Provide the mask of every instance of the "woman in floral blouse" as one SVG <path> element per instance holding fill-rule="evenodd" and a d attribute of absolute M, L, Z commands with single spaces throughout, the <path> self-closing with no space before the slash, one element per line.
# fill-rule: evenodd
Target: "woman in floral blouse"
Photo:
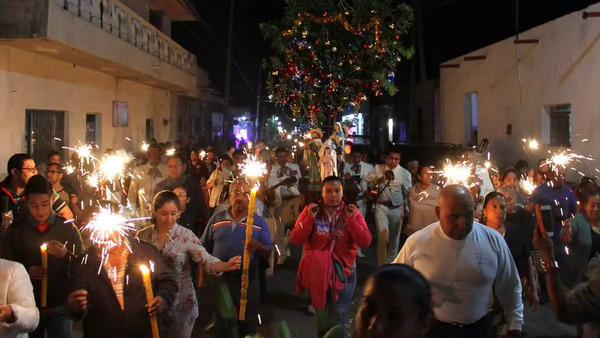
<path fill-rule="evenodd" d="M 198 304 L 191 276 L 191 259 L 205 267 L 206 271 L 215 274 L 225 271 L 238 270 L 241 266 L 241 256 L 234 257 L 227 262 L 223 262 L 209 254 L 201 244 L 199 238 L 190 230 L 176 223 L 179 214 L 178 207 L 179 202 L 176 194 L 170 191 L 162 191 L 156 195 L 153 202 L 152 225 L 138 233 L 138 238 L 153 244 L 159 249 L 165 262 L 174 272 L 179 284 L 178 294 L 173 305 L 164 318 L 164 322 L 168 330 L 168 337 L 190 337 L 198 314 Z"/>

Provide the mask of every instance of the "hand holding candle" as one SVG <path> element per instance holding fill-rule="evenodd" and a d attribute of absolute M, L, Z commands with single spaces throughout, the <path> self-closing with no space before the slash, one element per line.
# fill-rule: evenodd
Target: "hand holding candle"
<path fill-rule="evenodd" d="M 160 307 L 158 306 L 162 305 L 162 300 L 159 296 L 155 300 L 153 293 L 150 273 L 150 269 L 145 265 L 140 265 L 140 268 L 142 275 L 148 303 L 149 311 L 153 308 Z M 153 338 L 159 338 L 158 324 L 155 311 L 151 312 L 150 319 L 152 330 Z M 155 304 L 160 302 L 161 304 Z"/>
<path fill-rule="evenodd" d="M 47 276 L 46 274 L 42 279 L 41 300 L 41 306 L 42 308 L 46 307 L 47 295 L 47 287 L 48 283 Z M 41 254 L 42 268 L 47 271 L 48 263 L 47 250 L 47 246 L 45 242 L 40 248 L 41 252 Z"/>

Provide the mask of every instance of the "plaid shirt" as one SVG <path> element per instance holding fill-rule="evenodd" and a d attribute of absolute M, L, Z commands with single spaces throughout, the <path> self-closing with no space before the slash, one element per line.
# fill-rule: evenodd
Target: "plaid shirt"
<path fill-rule="evenodd" d="M 130 253 L 126 248 L 123 252 L 124 260 L 123 258 L 122 263 L 117 266 L 112 266 L 107 258 L 105 261 L 104 268 L 106 273 L 110 281 L 118 301 L 123 311 L 124 309 L 124 301 L 123 292 L 125 281 L 125 275 L 127 267 L 127 260 Z"/>

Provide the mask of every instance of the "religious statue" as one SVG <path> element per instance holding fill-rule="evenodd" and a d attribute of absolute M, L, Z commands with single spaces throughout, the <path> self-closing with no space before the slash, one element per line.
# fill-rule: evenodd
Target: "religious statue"
<path fill-rule="evenodd" d="M 309 170 L 309 182 L 320 182 L 321 179 L 318 161 L 320 157 L 319 152 L 320 148 L 321 150 L 323 133 L 319 128 L 312 128 L 309 132 L 311 137 L 308 142 L 307 146 L 305 150 L 305 157 Z"/>

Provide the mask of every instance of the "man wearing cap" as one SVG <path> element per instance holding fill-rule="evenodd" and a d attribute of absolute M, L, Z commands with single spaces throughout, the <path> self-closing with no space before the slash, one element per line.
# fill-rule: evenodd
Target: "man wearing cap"
<path fill-rule="evenodd" d="M 275 150 L 275 162 L 272 166 L 269 177 L 268 186 L 270 189 L 274 189 L 275 196 L 274 207 L 274 216 L 278 226 L 277 230 L 276 239 L 280 255 L 278 259 L 278 264 L 283 264 L 287 256 L 287 247 L 289 243 L 289 235 L 286 235 L 286 228 L 292 228 L 299 213 L 300 193 L 298 189 L 298 182 L 301 177 L 300 169 L 298 165 L 291 162 L 291 154 L 289 150 L 283 147 L 280 147 Z"/>

